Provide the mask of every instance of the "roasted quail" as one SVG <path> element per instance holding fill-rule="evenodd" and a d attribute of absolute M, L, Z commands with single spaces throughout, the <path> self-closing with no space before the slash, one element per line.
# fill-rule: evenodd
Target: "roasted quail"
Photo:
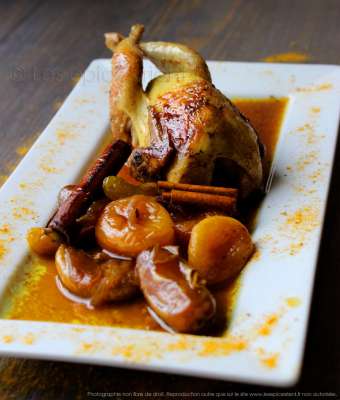
<path fill-rule="evenodd" d="M 198 53 L 183 44 L 163 42 L 140 42 L 143 31 L 143 25 L 134 25 L 127 39 L 116 33 L 106 34 L 106 45 L 113 51 L 112 64 L 112 81 L 110 95 L 111 127 L 115 138 L 131 142 L 134 148 L 129 160 L 131 171 L 136 178 L 143 181 L 153 180 L 163 176 L 169 181 L 202 184 L 211 184 L 218 165 L 219 174 L 230 177 L 241 188 L 241 196 L 245 197 L 252 192 L 261 188 L 263 176 L 261 155 L 263 151 L 257 135 L 250 123 L 238 110 L 227 97 L 213 86 L 207 64 Z M 142 86 L 143 60 L 144 56 L 158 67 L 163 74 L 150 81 L 145 91 Z"/>

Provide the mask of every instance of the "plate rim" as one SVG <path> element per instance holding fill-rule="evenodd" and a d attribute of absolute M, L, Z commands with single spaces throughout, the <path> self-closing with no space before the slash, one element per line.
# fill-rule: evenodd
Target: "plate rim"
<path fill-rule="evenodd" d="M 88 333 L 92 330 L 94 335 L 97 333 L 98 329 L 102 331 L 110 330 L 109 336 L 116 335 L 118 331 L 131 331 L 123 328 L 92 327 L 88 325 L 64 324 L 49 322 L 16 321 L 0 319 L 0 324 L 2 335 L 19 335 L 21 339 L 5 343 L 4 341 L 0 342 L 0 354 L 31 358 L 47 359 L 98 364 L 157 371 L 207 377 L 219 379 L 232 379 L 236 381 L 269 384 L 275 386 L 291 386 L 297 382 L 300 374 L 302 357 L 304 352 L 305 340 L 300 355 L 300 362 L 298 368 L 293 368 L 290 374 L 278 376 L 268 373 L 262 380 L 258 377 L 237 374 L 233 377 L 230 371 L 226 374 L 222 372 L 220 376 L 216 371 L 200 370 L 190 370 L 185 365 L 169 366 L 165 367 L 156 362 L 137 362 L 118 358 L 104 359 L 103 357 L 92 354 L 61 354 L 55 351 L 49 353 L 45 347 L 40 345 L 38 340 L 29 344 L 22 342 L 22 338 L 30 331 L 45 329 L 49 326 L 62 326 L 67 325 L 66 330 L 79 329 L 85 328 Z M 288 64 L 272 63 L 225 61 L 208 61 L 209 65 L 218 64 L 223 66 L 234 65 L 253 66 L 277 69 L 322 69 L 334 69 L 340 82 L 340 66 L 329 64 Z M 62 107 L 54 116 L 32 147 L 36 149 L 39 144 L 55 127 L 55 121 L 60 119 L 79 90 L 81 83 L 80 81 L 65 100 Z M 325 215 L 330 186 L 330 181 L 336 147 L 331 148 L 331 164 L 328 169 L 329 178 L 325 195 L 325 200 L 322 206 L 321 226 L 319 232 L 317 243 L 318 247 L 317 254 L 319 254 L 321 240 L 325 219 Z M 10 190 L 16 182 L 18 171 L 23 168 L 34 152 L 30 150 L 17 166 L 6 183 L 0 189 L 0 200 L 3 193 Z M 83 75 L 96 65 L 109 63 L 109 59 L 96 59 L 91 62 Z M 311 292 L 307 308 L 309 317 L 312 296 Z M 18 329 L 13 325 L 18 325 L 23 333 L 12 333 Z M 306 340 L 307 327 L 305 323 L 303 336 Z M 312 282 L 315 282 L 315 264 Z M 104 130 L 104 122 L 100 129 Z M 313 262 L 317 263 L 319 256 Z M 337 139 L 337 131 L 334 138 Z M 134 330 L 135 334 L 140 330 Z M 141 331 L 144 335 L 146 331 Z"/>

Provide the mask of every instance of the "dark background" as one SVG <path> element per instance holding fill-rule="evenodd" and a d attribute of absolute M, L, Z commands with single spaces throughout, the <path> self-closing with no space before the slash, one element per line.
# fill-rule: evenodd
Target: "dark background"
<path fill-rule="evenodd" d="M 340 0 L 235 0 L 221 1 L 195 0 L 89 1 L 0 0 L 0 184 L 8 175 L 54 114 L 73 86 L 76 79 L 93 59 L 111 56 L 104 46 L 103 33 L 109 31 L 127 32 L 131 24 L 138 22 L 145 24 L 146 28 L 144 39 L 180 41 L 192 46 L 209 59 L 248 61 L 257 61 L 277 53 L 298 52 L 306 55 L 306 63 L 340 64 Z M 271 391 L 271 389 L 203 379 L 94 366 L 2 358 L 0 362 L 0 399 L 60 399 L 87 398 L 87 392 L 114 392 L 125 391 L 148 392 L 163 391 L 228 392 Z M 339 266 L 340 219 L 338 209 L 340 194 L 337 190 L 340 180 L 340 153 L 338 149 L 336 157 L 320 256 L 305 357 L 300 382 L 289 391 L 314 392 L 337 392 L 340 364 L 338 335 L 340 302 L 335 286 L 340 279 Z"/>

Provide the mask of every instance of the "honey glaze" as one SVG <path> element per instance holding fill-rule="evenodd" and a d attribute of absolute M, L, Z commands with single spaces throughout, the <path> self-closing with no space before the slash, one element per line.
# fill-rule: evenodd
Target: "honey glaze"
<path fill-rule="evenodd" d="M 141 294 L 131 301 L 111 304 L 94 308 L 85 302 L 72 296 L 67 296 L 60 291 L 56 282 L 56 272 L 54 260 L 37 257 L 36 255 L 31 255 L 20 271 L 19 275 L 11 285 L 1 302 L 0 312 L 1 318 L 24 320 L 46 321 L 83 324 L 103 326 L 113 326 L 152 330 L 162 330 L 161 326 L 150 316 L 145 302 Z M 266 153 L 264 163 L 267 174 L 273 157 L 288 99 L 264 98 L 266 99 L 234 99 L 234 102 L 241 111 L 251 122 L 257 131 L 261 141 L 266 146 Z M 217 301 L 217 311 L 216 322 L 213 328 L 208 328 L 203 334 L 216 336 L 222 335 L 232 317 L 233 305 L 236 299 L 239 285 L 238 279 L 211 290 Z M 126 170 L 123 170 L 122 176 L 127 175 Z"/>

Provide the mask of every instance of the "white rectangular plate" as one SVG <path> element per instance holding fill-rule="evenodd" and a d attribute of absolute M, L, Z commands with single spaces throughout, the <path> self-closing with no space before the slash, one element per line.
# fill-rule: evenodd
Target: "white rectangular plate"
<path fill-rule="evenodd" d="M 0 320 L 0 352 L 4 355 L 72 361 L 135 368 L 282 386 L 292 385 L 298 379 L 302 360 L 315 271 L 338 128 L 340 92 L 340 67 L 323 65 L 283 65 L 251 63 L 209 62 L 209 66 L 216 86 L 230 97 L 289 97 L 289 102 L 275 159 L 276 174 L 272 186 L 261 207 L 253 237 L 258 250 L 257 256 L 247 265 L 241 277 L 241 283 L 233 317 L 226 336 L 222 338 L 199 337 L 138 330 L 26 321 Z M 21 266 L 28 251 L 24 236 L 30 227 L 44 225 L 53 211 L 59 189 L 66 184 L 75 182 L 95 153 L 108 128 L 108 91 L 110 80 L 110 61 L 97 59 L 90 66 L 54 118 L 0 191 L 0 292 L 2 296 L 11 279 Z M 156 75 L 157 71 L 147 62 L 145 76 L 147 80 Z"/>

